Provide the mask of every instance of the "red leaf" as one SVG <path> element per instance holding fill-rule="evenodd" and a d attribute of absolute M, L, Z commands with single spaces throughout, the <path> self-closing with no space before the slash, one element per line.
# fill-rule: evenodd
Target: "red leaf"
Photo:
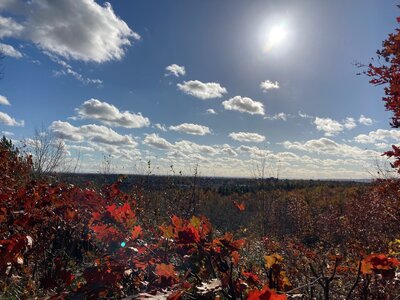
<path fill-rule="evenodd" d="M 159 264 L 156 266 L 155 273 L 159 276 L 158 283 L 162 286 L 170 286 L 177 283 L 178 282 L 178 278 L 175 272 L 174 267 L 172 264 L 165 264 L 161 263 L 163 264 Z"/>
<path fill-rule="evenodd" d="M 142 229 L 140 225 L 136 225 L 138 226 L 135 226 L 131 233 L 131 236 L 133 240 L 137 239 L 142 233 Z"/>
<path fill-rule="evenodd" d="M 171 264 L 163 264 L 163 263 L 156 266 L 156 274 L 161 277 L 163 276 L 169 278 L 169 277 L 176 278 L 175 269 L 174 271 L 174 266 Z"/>
<path fill-rule="evenodd" d="M 240 256 L 238 252 L 237 251 L 233 251 L 231 254 L 232 258 L 232 260 L 235 266 L 237 266 L 239 262 L 240 258 Z"/>
<path fill-rule="evenodd" d="M 122 223 L 128 220 L 132 220 L 135 216 L 135 214 L 131 209 L 130 205 L 127 203 L 124 204 L 124 205 L 120 207 L 116 207 L 116 205 L 114 204 L 110 206 L 107 207 L 107 210 L 113 218 L 117 221 Z"/>
<path fill-rule="evenodd" d="M 244 211 L 245 209 L 245 204 L 243 203 L 239 203 L 233 200 L 232 201 L 233 203 L 236 208 L 240 211 Z"/>
<path fill-rule="evenodd" d="M 287 300 L 287 296 L 283 294 L 278 294 L 273 290 L 269 289 L 269 287 L 268 286 L 264 286 L 264 287 L 261 291 L 257 290 L 250 291 L 248 295 L 248 300 Z"/>

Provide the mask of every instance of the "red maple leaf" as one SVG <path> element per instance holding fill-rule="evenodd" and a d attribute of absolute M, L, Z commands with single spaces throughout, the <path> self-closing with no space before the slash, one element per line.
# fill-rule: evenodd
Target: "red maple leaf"
<path fill-rule="evenodd" d="M 283 294 L 278 294 L 273 290 L 271 290 L 268 286 L 264 286 L 262 290 L 254 290 L 249 292 L 247 300 L 287 300 L 287 296 Z"/>

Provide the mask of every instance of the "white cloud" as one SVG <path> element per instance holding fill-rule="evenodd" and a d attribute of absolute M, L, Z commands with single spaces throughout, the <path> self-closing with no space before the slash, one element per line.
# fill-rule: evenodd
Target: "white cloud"
<path fill-rule="evenodd" d="M 93 152 L 96 150 L 92 147 L 85 146 L 79 145 L 69 145 L 67 144 L 66 146 L 68 150 L 76 150 L 82 152 Z"/>
<path fill-rule="evenodd" d="M 343 131 L 344 127 L 343 125 L 336 121 L 329 118 L 322 118 L 316 117 L 314 121 L 314 123 L 316 126 L 317 130 L 322 131 L 324 131 L 325 136 L 333 136 Z"/>
<path fill-rule="evenodd" d="M 351 146 L 346 144 L 341 144 L 327 138 L 321 138 L 319 139 L 314 139 L 303 143 L 301 142 L 294 142 L 286 141 L 282 143 L 285 148 L 288 149 L 304 151 L 312 153 L 316 153 L 320 154 L 331 155 L 356 158 L 362 156 L 368 157 L 377 156 L 381 154 L 377 152 L 372 150 L 365 150 L 355 146 Z"/>
<path fill-rule="evenodd" d="M 244 152 L 251 152 L 252 149 L 254 149 L 258 150 L 260 148 L 253 146 L 242 145 L 238 147 L 237 150 L 237 151 Z"/>
<path fill-rule="evenodd" d="M 0 95 L 0 105 L 10 105 L 10 103 L 8 99 L 4 96 Z"/>
<path fill-rule="evenodd" d="M 234 151 L 230 145 L 226 144 L 224 144 L 221 149 L 220 151 L 221 153 L 229 156 L 234 157 L 238 156 L 238 154 Z"/>
<path fill-rule="evenodd" d="M 364 144 L 371 143 L 371 144 L 381 142 L 390 142 L 399 143 L 400 141 L 400 131 L 398 130 L 393 129 L 389 130 L 379 129 L 378 130 L 369 132 L 368 134 L 361 134 L 355 137 L 354 139 L 356 142 Z"/>
<path fill-rule="evenodd" d="M 167 130 L 166 126 L 163 124 L 155 123 L 153 127 L 158 129 L 164 132 L 168 131 Z"/>
<path fill-rule="evenodd" d="M 177 85 L 180 90 L 186 94 L 199 98 L 203 100 L 214 98 L 219 98 L 223 96 L 223 94 L 227 93 L 227 90 L 218 83 L 212 82 L 206 83 L 196 80 L 186 81 L 182 83 L 178 83 Z"/>
<path fill-rule="evenodd" d="M 377 149 L 388 149 L 392 147 L 388 144 L 384 143 L 376 143 L 374 144 Z"/>
<path fill-rule="evenodd" d="M 93 119 L 98 120 L 103 123 L 110 126 L 130 128 L 137 128 L 146 127 L 150 125 L 150 121 L 147 117 L 143 117 L 141 113 L 136 114 L 128 111 L 121 111 L 113 105 L 96 99 L 89 99 L 83 103 L 80 107 L 76 109 L 79 118 L 84 119 Z"/>
<path fill-rule="evenodd" d="M 207 114 L 217 114 L 217 112 L 213 109 L 209 108 L 211 109 L 207 109 L 206 113 L 207 111 Z"/>
<path fill-rule="evenodd" d="M 260 87 L 263 92 L 267 92 L 268 90 L 275 89 L 279 89 L 280 87 L 278 81 L 273 82 L 269 80 L 267 80 L 260 83 Z"/>
<path fill-rule="evenodd" d="M 9 131 L 1 131 L 1 134 L 7 136 L 14 136 L 14 133 Z"/>
<path fill-rule="evenodd" d="M 122 135 L 116 132 L 110 128 L 100 125 L 91 124 L 78 127 L 76 127 L 67 122 L 59 121 L 54 121 L 49 128 L 57 137 L 63 139 L 75 142 L 92 142 L 96 144 L 110 145 L 121 146 L 128 146 L 135 147 L 137 144 L 131 136 L 127 135 Z"/>
<path fill-rule="evenodd" d="M 309 119 L 313 119 L 314 117 L 309 115 L 305 113 L 303 113 L 300 111 L 299 110 L 298 115 L 302 118 Z"/>
<path fill-rule="evenodd" d="M 184 66 L 180 66 L 176 64 L 173 64 L 166 67 L 167 74 L 166 72 L 165 76 L 170 76 L 172 75 L 177 77 L 184 76 L 186 73 L 185 68 Z"/>
<path fill-rule="evenodd" d="M 189 155 L 195 152 L 203 154 L 214 155 L 218 153 L 218 149 L 214 145 L 214 147 L 206 145 L 201 145 L 190 141 L 184 140 L 183 140 L 175 143 L 174 147 L 176 151 L 178 151 L 187 155 Z"/>
<path fill-rule="evenodd" d="M 0 16 L 0 38 L 11 36 L 19 36 L 21 33 L 24 27 L 16 22 L 12 18 Z"/>
<path fill-rule="evenodd" d="M 196 124 L 188 123 L 184 123 L 176 126 L 170 126 L 169 129 L 170 130 L 178 132 L 183 133 L 194 135 L 199 135 L 203 136 L 211 133 L 210 129 L 208 127 Z"/>
<path fill-rule="evenodd" d="M 246 132 L 233 132 L 229 134 L 230 135 L 228 136 L 237 141 L 246 142 L 255 142 L 257 143 L 262 142 L 265 140 L 265 136 L 256 133 Z"/>
<path fill-rule="evenodd" d="M 353 129 L 357 126 L 356 122 L 354 118 L 348 117 L 343 121 L 341 122 L 334 120 L 330 118 L 324 118 L 316 117 L 314 121 L 314 123 L 316 126 L 317 130 L 325 132 L 324 133 L 327 137 L 334 136 L 340 133 L 345 129 L 349 130 Z"/>
<path fill-rule="evenodd" d="M 241 145 L 236 150 L 243 153 L 247 153 L 250 154 L 251 157 L 256 158 L 264 158 L 271 155 L 273 153 L 270 151 L 265 149 L 261 149 L 255 146 L 251 146 Z"/>
<path fill-rule="evenodd" d="M 100 143 L 96 141 L 89 141 L 88 143 L 90 147 L 94 149 L 94 151 L 111 154 L 115 158 L 121 159 L 122 160 L 131 162 L 134 161 L 136 162 L 140 156 L 140 152 L 136 147 L 136 142 L 133 144 L 108 144 Z M 122 168 L 126 167 L 125 163 Z"/>
<path fill-rule="evenodd" d="M 176 159 L 178 158 L 187 159 L 193 159 L 195 154 L 203 156 L 214 156 L 219 154 L 232 156 L 236 156 L 238 154 L 227 144 L 219 145 L 215 145 L 211 146 L 198 144 L 194 142 L 186 140 L 182 140 L 172 143 L 161 137 L 156 133 L 146 135 L 143 144 L 147 145 L 153 148 L 161 150 L 168 150 L 167 155 L 168 157 Z M 198 159 L 199 157 L 195 158 Z"/>
<path fill-rule="evenodd" d="M 131 39 L 140 39 L 139 35 L 131 30 L 128 25 L 115 14 L 110 4 L 106 2 L 103 7 L 92 0 L 65 0 L 61 1 L 43 0 L 33 0 L 25 3 L 19 11 L 19 17 L 20 23 L 11 18 L 0 17 L 0 38 L 5 37 L 20 38 L 31 41 L 41 49 L 66 58 L 88 61 L 92 61 L 100 63 L 112 60 L 120 60 L 126 52 L 126 47 L 131 45 Z"/>
<path fill-rule="evenodd" d="M 1 112 L 0 113 L 0 123 L 2 123 L 8 126 L 17 126 L 22 127 L 24 126 L 24 122 L 23 120 L 19 121 L 17 121 L 13 118 L 8 115 L 8 114 Z"/>
<path fill-rule="evenodd" d="M 372 125 L 374 123 L 373 119 L 366 117 L 363 115 L 361 115 L 358 121 L 361 124 L 368 126 Z"/>
<path fill-rule="evenodd" d="M 285 112 L 281 112 L 276 114 L 275 115 L 269 116 L 268 115 L 264 117 L 264 119 L 273 120 L 281 120 L 285 121 L 292 115 L 288 114 L 284 113 Z"/>
<path fill-rule="evenodd" d="M 256 114 L 264 115 L 264 107 L 262 103 L 257 101 L 251 100 L 253 99 L 246 97 L 236 96 L 228 100 L 223 101 L 222 104 L 226 110 L 233 110 L 238 111 L 243 113 Z"/>
<path fill-rule="evenodd" d="M 344 122 L 344 127 L 349 130 L 350 130 L 356 127 L 357 125 L 354 119 L 355 118 L 348 117 Z"/>
<path fill-rule="evenodd" d="M 47 52 L 46 53 L 50 58 L 52 60 L 56 63 L 60 65 L 63 69 L 59 71 L 53 71 L 54 76 L 58 77 L 61 76 L 67 76 L 67 75 L 71 76 L 77 80 L 84 84 L 95 84 L 101 87 L 103 83 L 103 81 L 99 79 L 90 78 L 86 77 L 79 73 L 74 70 L 71 65 L 70 65 L 64 61 L 53 55 Z"/>
<path fill-rule="evenodd" d="M 158 134 L 152 133 L 154 134 L 150 134 L 146 135 L 145 140 L 144 138 L 143 144 L 145 144 L 157 149 L 161 149 L 165 150 L 172 149 L 173 147 L 173 145 L 163 138 L 159 137 Z"/>
<path fill-rule="evenodd" d="M 15 58 L 18 58 L 16 59 L 23 57 L 22 53 L 14 48 L 13 46 L 7 44 L 1 43 L 0 44 L 0 54 L 4 54 L 3 55 Z"/>

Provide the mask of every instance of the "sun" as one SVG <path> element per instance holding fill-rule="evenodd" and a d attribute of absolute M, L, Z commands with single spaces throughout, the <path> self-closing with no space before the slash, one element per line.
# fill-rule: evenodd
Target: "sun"
<path fill-rule="evenodd" d="M 282 23 L 283 24 L 279 24 L 269 27 L 266 31 L 265 30 L 263 35 L 264 37 L 263 47 L 265 51 L 268 51 L 276 47 L 281 45 L 287 38 L 288 34 L 288 30 L 286 25 Z"/>
<path fill-rule="evenodd" d="M 287 34 L 287 30 L 281 25 L 277 25 L 272 27 L 269 33 L 269 43 L 272 45 L 277 45 L 279 44 L 286 38 Z"/>

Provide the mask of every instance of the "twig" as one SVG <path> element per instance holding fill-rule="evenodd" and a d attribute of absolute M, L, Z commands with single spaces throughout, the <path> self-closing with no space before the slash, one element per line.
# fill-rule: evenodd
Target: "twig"
<path fill-rule="evenodd" d="M 297 287 L 285 292 L 287 294 L 292 293 L 293 291 L 308 287 L 309 287 L 313 285 L 321 279 L 323 277 L 318 277 L 320 278 L 317 278 L 313 281 L 307 284 L 305 284 L 301 286 Z"/>
<path fill-rule="evenodd" d="M 358 283 L 360 278 L 361 272 L 361 259 L 359 262 L 358 271 L 357 275 L 356 280 L 353 285 L 348 294 L 346 298 L 346 300 L 349 300 L 351 296 L 351 295 Z"/>

